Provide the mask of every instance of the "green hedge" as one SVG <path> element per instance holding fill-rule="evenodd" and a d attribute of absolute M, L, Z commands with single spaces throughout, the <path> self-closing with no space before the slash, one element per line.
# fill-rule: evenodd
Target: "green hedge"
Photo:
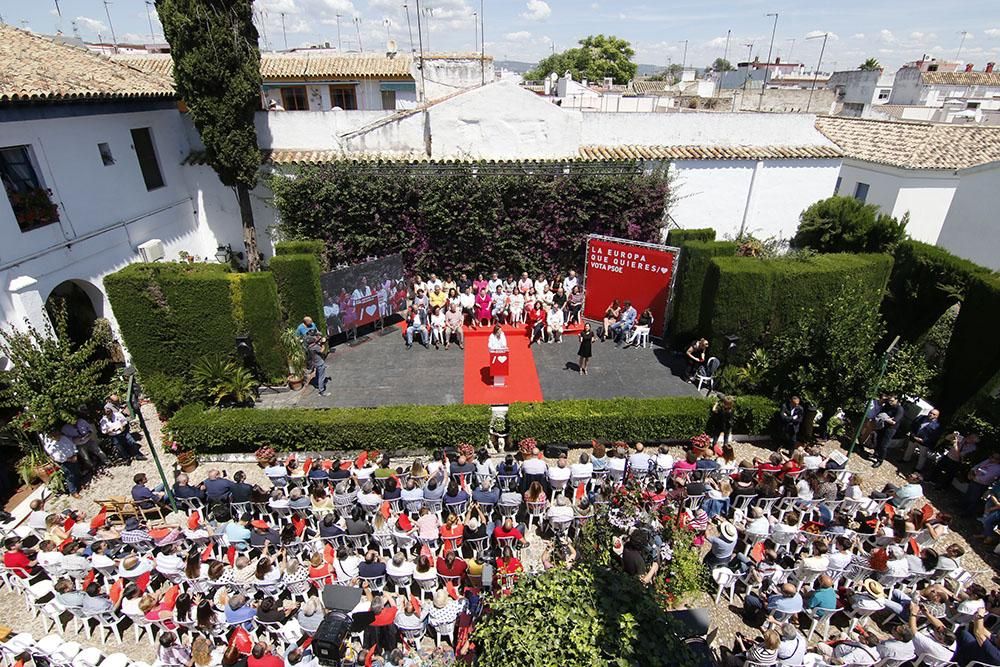
<path fill-rule="evenodd" d="M 206 410 L 201 405 L 188 405 L 176 413 L 169 422 L 170 435 L 178 442 L 197 451 L 251 452 L 266 443 L 280 450 L 336 451 L 369 448 L 384 450 L 431 449 L 461 443 L 485 443 L 491 414 L 486 406 L 453 405 L 445 406 L 390 406 L 371 408 Z M 561 401 L 512 405 L 508 417 L 512 438 L 534 437 L 543 445 L 553 443 L 588 443 L 595 437 L 628 441 L 686 439 L 705 431 L 712 400 L 698 397 L 672 397 L 668 398 Z M 765 434 L 778 408 L 773 401 L 755 396 L 737 397 L 735 433 Z"/>
<path fill-rule="evenodd" d="M 646 399 L 624 398 L 608 400 L 573 400 L 513 404 L 508 414 L 512 437 L 516 441 L 526 437 L 535 438 L 541 444 L 586 443 L 597 437 L 630 442 L 687 439 L 706 431 L 712 399 L 697 397 L 667 397 Z M 749 434 L 762 434 L 768 432 L 768 426 L 777 410 L 775 403 L 765 398 L 748 396 L 738 398 L 735 432 Z"/>
<path fill-rule="evenodd" d="M 321 268 L 319 260 L 313 255 L 304 254 L 278 255 L 271 259 L 269 268 L 275 279 L 282 317 L 288 326 L 294 326 L 306 316 L 310 316 L 317 323 L 324 323 L 323 310 L 323 296 L 320 281 Z"/>
<path fill-rule="evenodd" d="M 232 291 L 233 313 L 237 334 L 251 334 L 258 364 L 267 377 L 274 379 L 284 378 L 287 372 L 287 365 L 280 341 L 281 316 L 276 285 L 273 275 L 268 272 L 230 274 Z"/>
<path fill-rule="evenodd" d="M 716 236 L 716 232 L 714 228 L 701 228 L 699 229 L 672 229 L 668 231 L 667 241 L 667 245 L 678 247 L 682 246 L 687 242 L 693 241 L 704 242 L 710 242 L 715 240 Z"/>
<path fill-rule="evenodd" d="M 672 302 L 672 318 L 669 326 L 670 336 L 677 344 L 685 345 L 700 335 L 700 314 L 704 297 L 703 292 L 705 280 L 712 258 L 717 257 L 735 256 L 738 244 L 731 242 L 697 241 L 690 240 L 682 242 L 681 247 L 679 272 L 675 284 L 675 292 Z"/>
<path fill-rule="evenodd" d="M 321 265 L 325 265 L 325 243 L 321 240 L 293 240 L 289 241 L 283 241 L 275 243 L 275 255 L 303 255 L 301 254 L 314 255 L 319 260 Z"/>
<path fill-rule="evenodd" d="M 970 261 L 960 258 L 939 247 L 916 241 L 903 241 L 896 247 L 894 268 L 890 276 L 887 296 L 881 308 L 890 334 L 900 334 L 905 340 L 918 341 L 950 306 L 960 301 L 970 282 L 977 276 L 981 277 L 989 275 L 989 270 Z"/>
<path fill-rule="evenodd" d="M 711 342 L 712 350 L 720 352 L 725 349 L 725 335 L 734 334 L 740 336 L 740 343 L 730 356 L 729 361 L 740 363 L 759 345 L 780 333 L 806 306 L 827 301 L 837 293 L 850 278 L 860 280 L 866 294 L 867 305 L 874 314 L 881 303 L 893 261 L 890 255 L 823 254 L 806 258 L 759 259 L 748 257 L 719 257 L 712 259 L 702 293 L 700 330 Z"/>
<path fill-rule="evenodd" d="M 134 263 L 104 278 L 105 288 L 125 343 L 136 367 L 147 381 L 154 373 L 176 378 L 185 375 L 195 359 L 206 354 L 233 352 L 235 325 L 233 318 L 228 266 L 213 264 Z"/>
<path fill-rule="evenodd" d="M 942 396 L 943 407 L 947 411 L 955 411 L 969 401 L 975 401 L 977 397 L 991 394 L 1000 383 L 1000 345 L 997 341 L 1000 328 L 1000 278 L 972 278 L 956 322 L 946 356 Z"/>
<path fill-rule="evenodd" d="M 286 409 L 251 409 L 205 410 L 201 405 L 188 405 L 176 413 L 169 422 L 170 435 L 178 442 L 197 451 L 251 452 L 266 444 L 281 450 L 335 451 L 374 448 L 390 451 L 404 449 L 431 449 L 462 442 L 485 443 L 488 437 L 490 414 L 488 406 L 461 405 L 439 406 L 388 406 L 376 408 Z"/>

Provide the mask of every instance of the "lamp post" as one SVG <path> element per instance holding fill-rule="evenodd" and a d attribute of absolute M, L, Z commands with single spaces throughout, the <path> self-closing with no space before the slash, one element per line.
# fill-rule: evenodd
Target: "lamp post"
<path fill-rule="evenodd" d="M 126 401 L 130 414 L 133 418 L 137 418 L 158 472 L 164 491 L 173 511 L 177 512 L 177 506 L 172 491 L 172 486 L 168 481 L 157 453 L 157 449 L 153 442 L 147 425 L 140 409 L 139 398 L 140 389 L 136 381 L 135 371 L 131 366 L 124 370 L 129 379 Z"/>
<path fill-rule="evenodd" d="M 807 40 L 817 39 L 822 37 L 823 41 L 816 70 L 814 75 L 807 102 L 806 113 L 809 113 L 811 105 L 811 99 L 816 86 L 818 76 L 821 66 L 828 38 L 830 34 L 829 32 L 825 32 L 821 35 L 815 35 L 810 37 L 806 37 Z"/>
<path fill-rule="evenodd" d="M 769 46 L 768 56 L 765 65 L 764 77 L 762 83 L 761 91 L 758 104 L 758 111 L 761 111 L 762 107 L 763 99 L 768 77 L 768 73 L 771 62 L 773 48 L 773 44 L 776 32 L 776 28 L 778 17 L 778 13 L 768 13 L 765 15 L 769 17 L 773 16 L 774 19 L 771 38 Z"/>

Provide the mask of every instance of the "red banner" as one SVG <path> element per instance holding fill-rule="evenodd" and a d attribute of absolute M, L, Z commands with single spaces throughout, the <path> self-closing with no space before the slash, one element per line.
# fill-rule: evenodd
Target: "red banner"
<path fill-rule="evenodd" d="M 615 299 L 621 304 L 629 300 L 640 316 L 646 308 L 650 309 L 653 317 L 652 335 L 663 336 L 664 320 L 678 251 L 667 246 L 651 245 L 638 245 L 627 240 L 593 236 L 588 239 L 585 284 L 584 317 L 600 322 Z"/>

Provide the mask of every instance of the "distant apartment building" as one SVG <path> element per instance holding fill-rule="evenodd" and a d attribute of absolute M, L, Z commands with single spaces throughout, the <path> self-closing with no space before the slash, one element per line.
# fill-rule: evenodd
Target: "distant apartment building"
<path fill-rule="evenodd" d="M 882 69 L 874 70 L 851 70 L 834 72 L 826 83 L 826 88 L 832 90 L 841 106 L 840 115 L 851 117 L 872 117 L 875 108 L 889 103 L 895 77 L 894 73 L 887 73 Z"/>
<path fill-rule="evenodd" d="M 923 59 L 903 66 L 895 75 L 892 93 L 885 111 L 888 116 L 905 120 L 922 120 L 955 123 L 1000 123 L 1000 72 L 995 71 L 995 62 L 988 62 L 979 72 L 971 62 L 963 67 L 958 63 Z"/>

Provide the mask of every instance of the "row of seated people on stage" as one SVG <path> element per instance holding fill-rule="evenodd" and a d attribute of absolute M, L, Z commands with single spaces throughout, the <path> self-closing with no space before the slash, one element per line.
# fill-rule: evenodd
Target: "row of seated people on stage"
<path fill-rule="evenodd" d="M 650 309 L 646 308 L 641 315 L 629 300 L 621 302 L 616 298 L 605 310 L 601 325 L 597 333 L 602 342 L 610 338 L 619 346 L 633 344 L 635 340 L 635 334 L 644 332 L 647 336 L 653 324 L 654 317 Z"/>

